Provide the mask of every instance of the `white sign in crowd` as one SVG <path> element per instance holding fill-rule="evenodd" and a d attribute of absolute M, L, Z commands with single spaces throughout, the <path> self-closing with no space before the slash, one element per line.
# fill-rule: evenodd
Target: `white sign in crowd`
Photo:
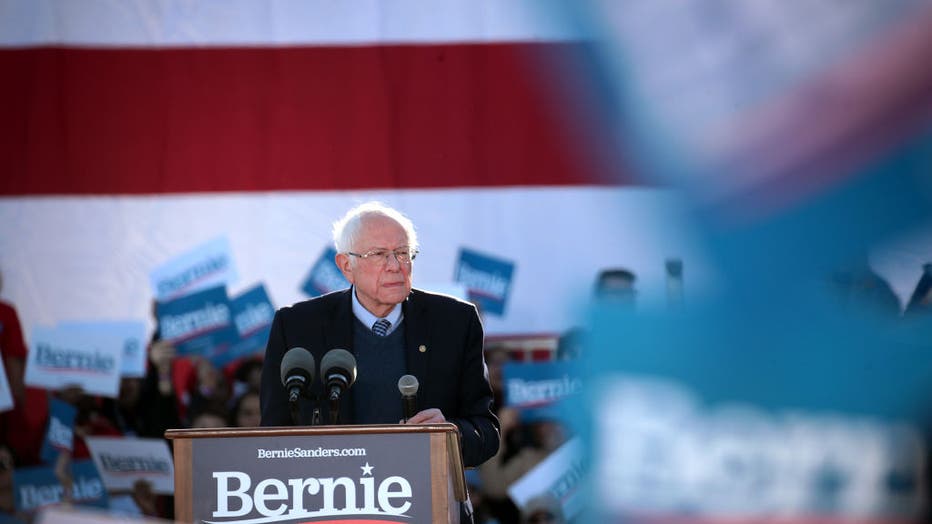
<path fill-rule="evenodd" d="M 142 479 L 150 483 L 154 493 L 170 495 L 174 493 L 174 474 L 172 458 L 165 439 L 107 437 L 87 437 L 86 442 L 98 471 L 108 491 L 131 491 L 136 481 Z"/>
<path fill-rule="evenodd" d="M 143 341 L 144 325 L 140 322 L 98 323 L 70 323 L 52 327 L 40 327 L 33 330 L 31 345 L 26 365 L 25 383 L 33 387 L 56 390 L 72 386 L 80 387 L 88 394 L 116 398 L 119 390 L 120 376 L 142 376 L 145 370 L 145 345 Z M 127 352 L 132 360 L 125 363 Z"/>
<path fill-rule="evenodd" d="M 565 443 L 511 485 L 508 490 L 509 495 L 518 507 L 524 508 L 535 498 L 547 494 L 560 504 L 565 517 L 570 520 L 582 511 L 582 495 L 580 491 L 582 482 L 588 471 L 582 442 L 578 436 Z"/>

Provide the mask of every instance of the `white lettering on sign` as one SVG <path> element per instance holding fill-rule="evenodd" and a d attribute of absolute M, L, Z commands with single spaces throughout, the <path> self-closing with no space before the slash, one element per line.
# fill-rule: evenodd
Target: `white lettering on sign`
<path fill-rule="evenodd" d="M 226 523 L 247 522 L 257 524 L 274 521 L 284 516 L 290 519 L 336 516 L 385 515 L 402 516 L 411 508 L 412 490 L 410 482 L 401 476 L 390 476 L 377 483 L 375 477 L 365 476 L 355 480 L 349 477 L 297 478 L 284 480 L 274 479 L 263 479 L 253 486 L 253 480 L 248 473 L 237 471 L 213 472 L 217 490 L 216 507 L 211 516 L 220 519 L 234 519 L 256 513 L 262 517 L 243 520 L 229 520 L 207 521 L 211 523 Z M 343 508 L 336 505 L 337 499 L 344 502 Z"/>

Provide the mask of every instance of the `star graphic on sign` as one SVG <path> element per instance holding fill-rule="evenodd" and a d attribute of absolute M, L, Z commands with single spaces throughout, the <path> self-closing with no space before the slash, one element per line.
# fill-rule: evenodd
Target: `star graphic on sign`
<path fill-rule="evenodd" d="M 368 464 L 368 462 L 367 461 L 365 465 L 360 467 L 363 471 L 363 475 L 372 475 L 372 471 L 373 467 Z"/>

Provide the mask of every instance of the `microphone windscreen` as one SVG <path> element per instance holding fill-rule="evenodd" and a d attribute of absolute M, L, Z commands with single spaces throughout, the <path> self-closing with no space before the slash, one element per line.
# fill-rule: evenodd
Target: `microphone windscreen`
<path fill-rule="evenodd" d="M 328 381 L 328 377 L 334 370 L 339 369 L 343 370 L 348 374 L 346 377 L 348 382 L 347 387 L 352 386 L 356 379 L 357 369 L 357 365 L 355 357 L 348 350 L 336 348 L 329 351 L 323 356 L 321 363 L 321 375 L 322 381 L 326 383 Z"/>
<path fill-rule="evenodd" d="M 398 382 L 398 388 L 402 396 L 414 396 L 417 392 L 419 387 L 419 383 L 416 377 L 412 375 L 403 375 Z"/>
<path fill-rule="evenodd" d="M 283 386 L 287 382 L 287 378 L 296 370 L 300 370 L 308 375 L 308 385 L 313 381 L 315 374 L 315 363 L 313 355 L 307 349 L 300 347 L 293 347 L 286 352 L 282 359 L 280 370 L 281 379 Z"/>

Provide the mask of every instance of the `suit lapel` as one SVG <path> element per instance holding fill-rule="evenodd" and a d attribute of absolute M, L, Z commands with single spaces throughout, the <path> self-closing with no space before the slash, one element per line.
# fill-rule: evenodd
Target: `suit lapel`
<path fill-rule="evenodd" d="M 425 392 L 429 390 L 428 362 L 432 351 L 430 336 L 430 322 L 427 311 L 417 291 L 413 290 L 404 304 L 405 353 L 407 373 L 415 376 L 419 380 L 418 409 L 423 409 L 421 398 L 426 398 Z"/>
<path fill-rule="evenodd" d="M 328 324 L 323 326 L 323 338 L 325 346 L 320 353 L 321 357 L 329 351 L 336 348 L 344 349 L 354 354 L 353 343 L 354 316 L 352 312 L 352 287 L 339 297 L 335 304 Z M 352 424 L 355 420 L 353 405 L 353 389 L 352 387 L 342 395 L 340 403 L 340 418 L 342 424 Z M 329 424 L 329 409 L 321 407 L 325 424 Z M 321 360 L 318 360 L 318 376 L 321 372 Z M 325 387 L 321 384 L 321 392 L 325 394 Z M 326 405 L 326 401 L 322 401 L 322 406 Z"/>
<path fill-rule="evenodd" d="M 354 317 L 352 311 L 351 287 L 342 295 L 338 301 L 331 317 L 331 325 L 324 327 L 324 338 L 326 346 L 321 353 L 324 353 L 335 348 L 341 348 L 353 352 L 353 325 Z"/>

